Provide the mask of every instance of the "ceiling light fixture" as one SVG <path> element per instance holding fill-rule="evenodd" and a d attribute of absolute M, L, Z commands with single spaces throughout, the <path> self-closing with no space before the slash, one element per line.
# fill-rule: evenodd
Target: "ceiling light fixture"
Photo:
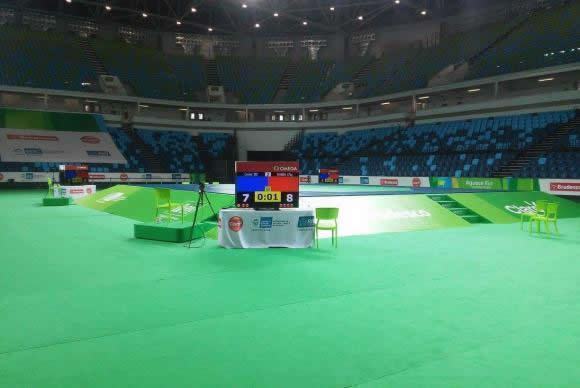
<path fill-rule="evenodd" d="M 112 9 L 110 5 L 106 5 L 105 8 L 107 11 L 111 11 L 111 9 Z"/>
<path fill-rule="evenodd" d="M 259 23 L 255 23 L 254 27 L 256 28 L 260 28 L 260 24 Z"/>
<path fill-rule="evenodd" d="M 389 105 L 390 105 L 390 102 L 385 102 L 381 103 L 382 106 Z"/>
<path fill-rule="evenodd" d="M 303 21 L 302 23 L 304 26 L 308 25 L 308 22 L 307 21 Z"/>
<path fill-rule="evenodd" d="M 469 88 L 468 93 L 473 93 L 478 92 L 482 89 L 478 88 L 473 88 L 475 89 L 470 89 Z"/>
<path fill-rule="evenodd" d="M 427 11 L 426 10 L 422 10 L 421 13 L 421 15 L 426 15 L 427 13 Z"/>
<path fill-rule="evenodd" d="M 546 78 L 538 79 L 538 82 L 545 82 L 552 81 L 556 78 L 550 77 Z"/>
<path fill-rule="evenodd" d="M 191 10 L 192 13 L 196 13 L 197 11 L 198 10 L 194 7 L 192 7 Z"/>
<path fill-rule="evenodd" d="M 278 17 L 279 15 L 276 11 L 273 15 L 274 17 Z"/>
<path fill-rule="evenodd" d="M 147 18 L 148 16 L 148 14 L 144 12 L 143 11 L 142 16 L 143 18 Z"/>
<path fill-rule="evenodd" d="M 364 20 L 363 19 L 363 16 L 361 15 L 356 18 L 360 21 Z"/>
<path fill-rule="evenodd" d="M 209 27 L 208 30 L 209 32 L 213 32 L 213 28 L 211 27 Z"/>
<path fill-rule="evenodd" d="M 176 22 L 176 26 L 177 24 L 178 26 L 182 24 L 183 23 L 179 20 L 177 20 Z"/>

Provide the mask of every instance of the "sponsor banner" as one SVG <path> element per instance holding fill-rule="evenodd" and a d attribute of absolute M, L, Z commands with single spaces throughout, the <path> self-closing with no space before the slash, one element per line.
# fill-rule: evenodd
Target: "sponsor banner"
<path fill-rule="evenodd" d="M 98 132 L 53 131 L 0 128 L 0 159 L 5 162 L 51 162 L 74 163 L 111 163 L 126 164 L 125 159 L 108 133 Z"/>
<path fill-rule="evenodd" d="M 76 199 L 85 197 L 96 193 L 96 185 L 82 185 L 80 186 L 58 186 L 54 188 L 54 196 L 58 198 L 59 197 L 64 197 Z"/>
<path fill-rule="evenodd" d="M 312 246 L 314 239 L 314 211 L 310 209 L 291 209 L 279 211 L 272 210 L 237 209 L 222 209 L 219 214 L 220 226 L 218 232 L 218 241 L 221 246 L 228 248 L 258 248 L 277 247 L 304 248 Z"/>
<path fill-rule="evenodd" d="M 351 185 L 369 185 L 393 187 L 412 187 L 416 188 L 425 187 L 431 187 L 430 180 L 428 177 L 396 177 L 374 176 L 342 176 L 340 183 Z"/>
<path fill-rule="evenodd" d="M 46 183 L 48 178 L 51 178 L 55 182 L 59 182 L 59 174 L 51 172 L 0 172 L 0 183 L 9 182 L 26 182 L 35 183 L 42 182 Z"/>
<path fill-rule="evenodd" d="M 183 181 L 189 181 L 189 174 L 163 173 L 148 174 L 138 173 L 89 173 L 89 181 L 94 183 L 103 182 L 125 182 L 129 183 L 150 182 L 174 182 L 179 183 Z M 58 172 L 0 172 L 0 183 L 12 181 L 17 182 L 46 182 L 49 177 L 55 182 L 59 182 L 59 176 Z"/>
<path fill-rule="evenodd" d="M 541 191 L 553 194 L 565 195 L 570 196 L 580 196 L 580 179 L 539 179 L 539 186 Z"/>
<path fill-rule="evenodd" d="M 450 197 L 493 223 L 511 223 L 520 221 L 522 213 L 527 213 L 534 212 L 536 208 L 536 202 L 539 200 L 545 200 L 549 202 L 555 202 L 559 203 L 558 218 L 571 218 L 580 217 L 580 206 L 574 202 L 539 191 L 532 191 L 530 192 L 500 192 L 478 193 L 465 193 L 449 194 Z"/>
<path fill-rule="evenodd" d="M 488 190 L 503 190 L 502 178 L 458 178 L 452 177 L 451 179 L 453 188 L 469 189 Z"/>

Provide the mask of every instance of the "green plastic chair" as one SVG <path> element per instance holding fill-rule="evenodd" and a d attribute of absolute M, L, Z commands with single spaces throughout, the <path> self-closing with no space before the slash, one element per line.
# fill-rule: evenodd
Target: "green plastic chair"
<path fill-rule="evenodd" d="M 318 234 L 319 230 L 330 230 L 332 234 L 332 243 L 334 247 L 338 247 L 338 225 L 337 220 L 339 212 L 339 208 L 316 208 L 315 214 L 316 214 L 315 236 L 317 249 L 319 245 L 319 239 Z"/>
<path fill-rule="evenodd" d="M 546 200 L 537 200 L 535 206 L 535 210 L 532 212 L 525 213 L 521 213 L 521 218 L 520 229 L 523 230 L 524 221 L 525 222 L 531 222 L 531 218 L 536 215 L 541 215 L 545 214 L 548 203 L 548 201 Z"/>
<path fill-rule="evenodd" d="M 47 179 L 48 189 L 48 191 L 45 197 L 50 197 L 54 195 L 54 185 L 53 181 L 49 176 Z"/>
<path fill-rule="evenodd" d="M 546 211 L 542 214 L 538 214 L 531 217 L 529 225 L 529 232 L 532 233 L 532 222 L 535 221 L 536 223 L 536 230 L 538 234 L 540 231 L 540 223 L 544 222 L 547 232 L 551 233 L 549 226 L 549 222 L 553 223 L 556 233 L 560 234 L 559 233 L 557 225 L 557 221 L 558 217 L 557 215 L 559 204 L 550 202 L 547 204 Z"/>
<path fill-rule="evenodd" d="M 160 209 L 168 209 L 168 222 L 171 222 L 172 209 L 177 207 L 181 207 L 181 221 L 183 224 L 184 216 L 184 209 L 183 204 L 179 203 L 172 202 L 171 197 L 171 190 L 164 188 L 155 188 L 156 207 L 156 211 L 155 220 L 158 217 Z"/>

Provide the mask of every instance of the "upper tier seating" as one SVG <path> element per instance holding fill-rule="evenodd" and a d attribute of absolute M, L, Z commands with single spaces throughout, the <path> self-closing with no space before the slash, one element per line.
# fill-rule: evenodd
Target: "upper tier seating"
<path fill-rule="evenodd" d="M 287 60 L 278 58 L 264 59 L 257 60 L 253 59 L 236 57 L 220 57 L 216 59 L 218 73 L 219 77 L 223 84 L 225 91 L 233 93 L 240 99 L 240 103 L 249 104 L 262 104 L 271 103 L 275 96 L 281 79 L 287 64 Z"/>
<path fill-rule="evenodd" d="M 556 7 L 552 9 L 539 11 L 532 15 L 526 23 L 500 42 L 479 58 L 475 62 L 470 68 L 468 78 L 479 78 L 575 62 L 580 61 L 580 24 L 577 19 L 580 14 L 580 3 L 572 0 L 568 5 Z"/>
<path fill-rule="evenodd" d="M 421 124 L 407 128 L 393 127 L 347 132 L 341 135 L 331 132 L 307 134 L 303 137 L 294 150 L 301 163 L 302 174 L 316 174 L 318 167 L 339 167 L 344 175 L 421 176 L 487 176 L 515 157 L 518 152 L 527 148 L 541 140 L 558 125 L 568 122 L 576 114 L 572 111 L 507 116 L 460 121 L 453 121 L 434 124 Z M 575 145 L 576 138 L 571 135 Z"/>
<path fill-rule="evenodd" d="M 149 167 L 141 156 L 141 150 L 136 147 L 129 136 L 120 128 L 112 127 L 107 127 L 107 130 L 115 142 L 115 143 L 127 161 L 127 163 L 123 166 L 114 164 L 110 171 L 141 172 L 150 171 Z"/>
<path fill-rule="evenodd" d="M 113 41 L 95 40 L 94 45 L 96 52 L 102 59 L 109 74 L 118 76 L 123 81 L 129 83 L 136 95 L 151 98 L 183 100 L 188 96 L 167 62 L 166 58 L 160 51 L 142 48 L 119 42 Z"/>
<path fill-rule="evenodd" d="M 197 96 L 195 92 L 205 92 L 207 85 L 207 76 L 205 72 L 205 67 L 203 59 L 199 57 L 180 55 L 167 55 L 167 61 L 169 66 L 175 75 L 179 88 L 182 93 L 181 99 L 192 101 L 198 100 Z"/>
<path fill-rule="evenodd" d="M 98 77 L 84 57 L 77 40 L 73 37 L 61 33 L 49 31 L 45 32 L 32 31 L 22 28 L 16 28 L 8 26 L 0 26 L 0 84 L 15 86 L 71 90 L 75 91 L 90 90 L 88 84 L 95 85 Z M 82 86 L 83 82 L 88 86 Z"/>

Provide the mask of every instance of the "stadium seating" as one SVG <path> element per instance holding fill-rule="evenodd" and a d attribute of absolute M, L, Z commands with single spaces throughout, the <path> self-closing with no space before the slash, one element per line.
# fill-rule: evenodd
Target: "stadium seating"
<path fill-rule="evenodd" d="M 146 172 L 150 171 L 149 167 L 145 161 L 140 155 L 141 151 L 133 143 L 130 138 L 122 129 L 114 127 L 107 127 L 108 132 L 127 161 L 127 164 L 123 165 L 119 165 L 115 164 L 110 167 L 110 172 Z"/>
<path fill-rule="evenodd" d="M 16 86 L 70 90 L 77 91 L 90 89 L 87 86 L 96 84 L 97 76 L 91 66 L 85 59 L 81 49 L 76 39 L 61 33 L 49 31 L 45 32 L 31 31 L 21 28 L 6 26 L 0 26 L 0 84 Z"/>
<path fill-rule="evenodd" d="M 167 55 L 167 61 L 169 66 L 175 75 L 182 97 L 180 98 L 189 101 L 199 100 L 194 92 L 205 91 L 207 84 L 207 76 L 205 72 L 205 66 L 202 58 L 198 57 L 179 55 Z"/>
<path fill-rule="evenodd" d="M 166 131 L 158 131 L 142 129 L 137 129 L 138 134 L 146 144 L 150 146 L 155 155 L 160 159 L 162 163 L 168 167 L 168 171 L 178 173 L 197 171 L 201 171 L 203 167 L 200 157 L 197 143 L 193 137 L 188 132 Z"/>
<path fill-rule="evenodd" d="M 123 81 L 129 84 L 135 94 L 143 97 L 178 100 L 184 100 L 184 92 L 181 85 L 161 52 L 156 50 L 142 48 L 115 41 L 106 41 L 97 39 L 93 42 L 95 50 L 101 59 L 109 74 L 118 76 Z"/>
<path fill-rule="evenodd" d="M 572 1 L 566 5 L 536 12 L 529 20 L 475 61 L 471 67 L 468 78 L 479 78 L 538 68 L 558 65 L 580 61 L 580 24 L 577 17 L 580 13 L 580 3 Z"/>
<path fill-rule="evenodd" d="M 226 92 L 231 92 L 239 98 L 240 103 L 249 104 L 260 104 L 271 103 L 276 93 L 287 63 L 286 59 L 273 58 L 257 60 L 248 58 L 232 57 L 219 57 L 216 61 L 218 74 Z"/>
<path fill-rule="evenodd" d="M 301 169 L 304 174 L 315 174 L 320 167 L 338 167 L 344 175 L 421 176 L 489 176 L 500 167 L 514 158 L 517 153 L 540 141 L 557 126 L 567 122 L 575 115 L 574 111 L 561 111 L 499 117 L 416 125 L 405 129 L 398 127 L 391 127 L 347 132 L 341 135 L 334 132 L 314 133 L 305 135 L 297 144 L 294 151 L 301 162 Z M 577 141 L 577 133 L 569 136 L 574 145 Z"/>

